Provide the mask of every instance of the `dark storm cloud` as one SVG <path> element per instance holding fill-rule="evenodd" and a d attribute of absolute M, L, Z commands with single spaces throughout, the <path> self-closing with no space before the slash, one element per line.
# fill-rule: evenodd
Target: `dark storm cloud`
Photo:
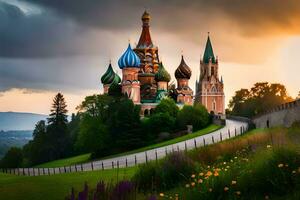
<path fill-rule="evenodd" d="M 77 26 L 69 20 L 65 19 L 63 20 L 57 16 L 52 12 L 47 10 L 43 10 L 42 13 L 27 14 L 17 6 L 0 1 L 0 57 L 44 57 L 53 56 L 72 55 L 76 53 L 76 49 L 74 43 L 77 43 L 71 40 L 76 36 L 81 34 L 82 29 Z"/>
<path fill-rule="evenodd" d="M 113 0 L 27 0 L 27 1 L 55 9 L 63 15 L 69 16 L 83 24 L 106 28 L 128 28 L 132 26 L 132 20 L 136 13 L 140 14 L 142 9 L 147 8 L 160 20 L 162 27 L 171 29 L 194 28 L 192 24 L 200 20 L 204 26 L 213 22 L 213 18 L 219 18 L 221 13 L 229 17 L 232 22 L 237 24 L 244 33 L 253 35 L 258 34 L 268 34 L 275 29 L 286 29 L 281 31 L 291 32 L 296 31 L 299 33 L 300 18 L 300 4 L 299 0 L 191 0 L 187 1 L 179 0 Z M 191 16 L 195 19 L 190 21 Z M 180 23 L 181 20 L 186 23 Z"/>

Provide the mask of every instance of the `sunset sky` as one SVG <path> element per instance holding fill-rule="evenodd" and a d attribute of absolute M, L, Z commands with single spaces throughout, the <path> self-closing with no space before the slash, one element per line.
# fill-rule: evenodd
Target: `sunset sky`
<path fill-rule="evenodd" d="M 121 71 L 117 65 L 117 61 L 127 47 L 129 39 L 133 47 L 138 40 L 141 30 L 141 16 L 145 9 L 150 13 L 151 17 L 150 27 L 153 43 L 158 46 L 161 59 L 174 80 L 174 72 L 180 62 L 180 56 L 182 52 L 188 65 L 192 68 L 192 77 L 189 84 L 194 89 L 196 79 L 199 75 L 199 67 L 200 57 L 203 53 L 208 31 L 211 38 L 215 54 L 219 57 L 219 68 L 224 80 L 226 100 L 226 105 L 235 91 L 241 88 L 248 88 L 258 81 L 266 81 L 284 84 L 292 97 L 296 97 L 300 88 L 300 0 L 192 0 L 186 1 L 178 0 L 49 0 L 0 0 L 0 111 L 12 111 L 41 113 L 48 114 L 52 99 L 57 92 L 61 92 L 66 96 L 69 112 L 75 112 L 75 107 L 82 101 L 85 96 L 102 92 L 100 78 L 107 68 L 110 58 L 116 71 L 121 75 Z"/>

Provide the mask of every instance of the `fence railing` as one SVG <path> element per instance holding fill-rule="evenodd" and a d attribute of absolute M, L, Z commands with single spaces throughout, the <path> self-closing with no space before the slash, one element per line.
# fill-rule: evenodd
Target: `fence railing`
<path fill-rule="evenodd" d="M 66 173 L 82 172 L 98 170 L 102 170 L 120 168 L 136 166 L 143 163 L 147 163 L 151 161 L 156 161 L 164 157 L 173 152 L 186 151 L 193 149 L 203 147 L 212 144 L 220 142 L 243 134 L 248 130 L 248 125 L 244 124 L 236 129 L 236 127 L 226 130 L 222 128 L 220 132 L 216 131 L 210 134 L 205 135 L 174 144 L 159 148 L 142 152 L 124 156 L 103 160 L 86 163 L 79 164 L 68 166 L 49 168 L 24 168 L 4 169 L 0 169 L 0 172 L 17 175 L 35 176 L 48 175 L 52 175 Z"/>

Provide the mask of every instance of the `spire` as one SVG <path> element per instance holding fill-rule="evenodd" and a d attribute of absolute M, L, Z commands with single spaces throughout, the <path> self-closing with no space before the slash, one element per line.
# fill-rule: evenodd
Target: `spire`
<path fill-rule="evenodd" d="M 142 28 L 142 32 L 138 43 L 137 48 L 152 47 L 153 45 L 150 34 L 149 25 L 150 19 L 150 15 L 145 9 L 145 12 L 143 14 L 141 19 L 142 19 L 143 24 Z"/>
<path fill-rule="evenodd" d="M 209 63 L 210 58 L 214 64 L 216 61 L 213 51 L 212 45 L 210 40 L 209 33 L 208 31 L 208 37 L 206 45 L 204 54 L 203 58 L 203 62 L 205 63 Z"/>

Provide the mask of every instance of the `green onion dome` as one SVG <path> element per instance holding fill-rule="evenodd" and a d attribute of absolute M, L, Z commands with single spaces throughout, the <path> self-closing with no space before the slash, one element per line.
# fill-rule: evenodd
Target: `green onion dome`
<path fill-rule="evenodd" d="M 114 81 L 115 77 L 115 72 L 113 70 L 111 63 L 110 63 L 107 70 L 103 75 L 101 78 L 101 80 L 102 84 L 107 85 L 105 84 L 110 84 Z"/>
<path fill-rule="evenodd" d="M 161 61 L 159 64 L 159 69 L 157 73 L 155 75 L 155 80 L 158 82 L 169 82 L 171 80 L 171 76 L 170 75 L 164 67 Z"/>
<path fill-rule="evenodd" d="M 120 84 L 121 82 L 121 78 L 120 77 L 116 72 L 114 78 L 113 83 Z"/>
<path fill-rule="evenodd" d="M 181 62 L 177 69 L 176 68 L 175 75 L 176 79 L 190 79 L 191 75 L 191 73 L 192 73 L 190 68 L 185 62 L 183 56 L 182 57 Z"/>

